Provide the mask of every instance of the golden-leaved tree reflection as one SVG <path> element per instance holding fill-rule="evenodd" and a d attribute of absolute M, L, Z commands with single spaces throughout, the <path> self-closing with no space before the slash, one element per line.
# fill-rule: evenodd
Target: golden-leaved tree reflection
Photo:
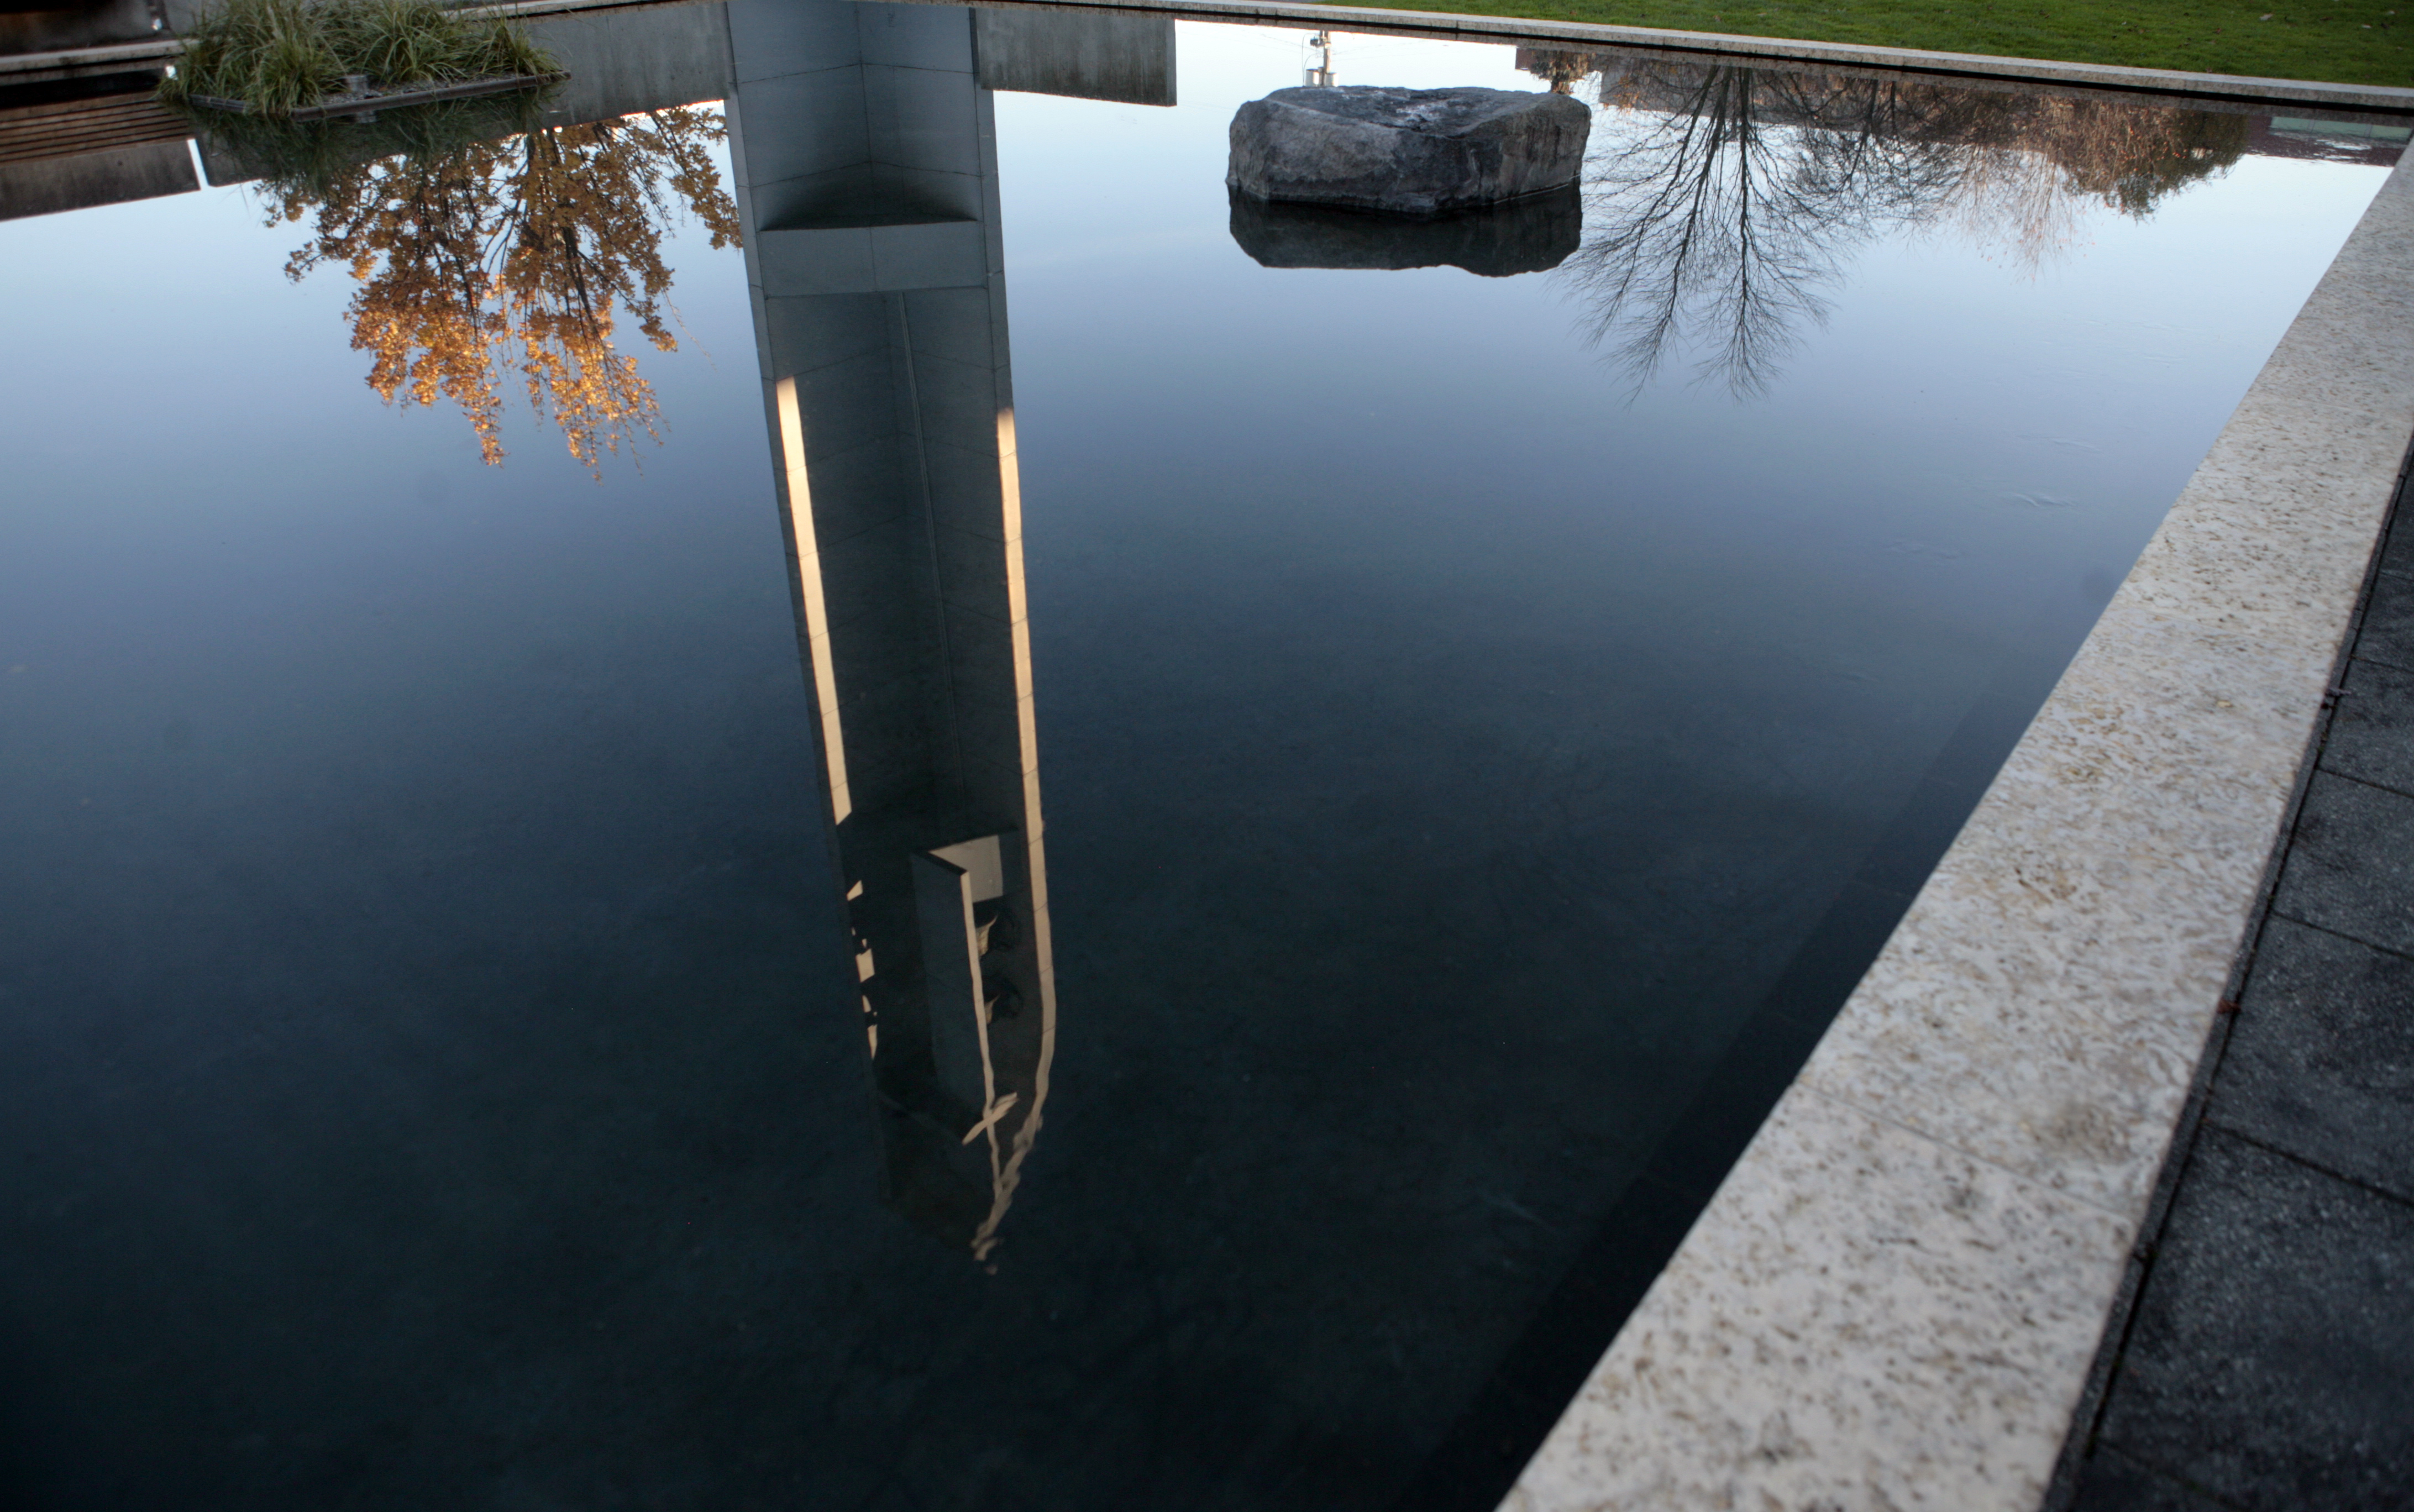
<path fill-rule="evenodd" d="M 687 106 L 592 124 L 534 127 L 491 141 L 460 141 L 272 176 L 267 183 L 271 223 L 308 221 L 313 238 L 289 259 L 287 273 L 297 280 L 324 264 L 343 265 L 360 284 L 348 308 L 354 348 L 374 354 L 368 382 L 387 401 L 426 406 L 450 399 L 472 423 L 488 465 L 503 460 L 499 423 L 505 388 L 515 376 L 534 411 L 560 427 L 572 454 L 592 470 L 641 433 L 657 439 L 658 403 L 634 357 L 615 348 L 616 324 L 625 313 L 659 351 L 678 347 L 663 304 L 673 281 L 661 244 L 681 209 L 703 222 L 716 249 L 740 242 L 739 219 L 711 151 L 727 132 L 718 110 Z"/>
<path fill-rule="evenodd" d="M 2249 124 L 2243 116 L 2098 97 L 1962 88 L 1890 79 L 1527 51 L 1520 64 L 1560 88 L 1596 73 L 1603 110 L 1586 175 L 1586 242 L 1561 265 L 1587 307 L 1586 325 L 1639 385 L 1658 371 L 1672 349 L 1691 350 L 1698 378 L 1721 382 L 1740 398 L 1763 391 L 1805 329 L 1825 320 L 1827 296 L 1853 253 L 1877 237 L 1922 228 L 1951 228 L 2034 270 L 2068 246 L 2093 209 L 2143 218 L 2171 192 L 2226 169 L 2243 155 Z"/>

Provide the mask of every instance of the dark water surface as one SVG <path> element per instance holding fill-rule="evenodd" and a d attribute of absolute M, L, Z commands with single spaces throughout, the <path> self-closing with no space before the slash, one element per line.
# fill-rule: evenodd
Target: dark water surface
<path fill-rule="evenodd" d="M 744 0 L 541 22 L 575 76 L 535 144 L 460 126 L 448 152 L 232 186 L 264 163 L 205 141 L 201 191 L 0 222 L 0 1503 L 40 1508 L 1489 1509 L 1841 1001 L 2381 181 L 2391 133 L 2149 104 L 1463 43 L 938 7 Z M 1322 66 L 1344 82 L 1571 89 L 1598 111 L 1582 196 L 1437 229 L 1234 205 L 1222 184 L 1231 111 Z M 410 190 L 475 180 L 526 212 L 445 227 Z M 527 351 L 555 404 L 530 416 Z M 575 123 L 650 109 L 609 138 Z"/>

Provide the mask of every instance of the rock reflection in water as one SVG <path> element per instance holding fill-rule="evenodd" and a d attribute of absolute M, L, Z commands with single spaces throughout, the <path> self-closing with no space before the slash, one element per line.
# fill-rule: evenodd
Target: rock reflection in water
<path fill-rule="evenodd" d="M 1572 186 L 1474 212 L 1435 218 L 1415 218 L 1320 206 L 1267 201 L 1236 190 L 1230 196 L 1230 234 L 1242 249 L 1265 267 L 1396 270 L 1449 265 L 1490 278 L 1546 271 L 1559 266 L 1580 245 L 1584 211 L 1579 191 Z"/>
<path fill-rule="evenodd" d="M 1720 381 L 1739 397 L 1763 392 L 1809 327 L 1825 320 L 1829 293 L 1852 255 L 1881 237 L 1924 228 L 1951 229 L 2032 270 L 2065 249 L 2092 208 L 2143 218 L 2169 194 L 2228 168 L 2246 147 L 2246 117 L 2093 96 L 1959 88 L 1894 80 L 1521 49 L 1520 65 L 1560 88 L 1595 75 L 1604 112 L 1586 182 L 1587 240 L 1564 265 L 1585 303 L 1590 334 L 1641 384 L 1656 375 L 1671 348 L 1692 350 L 1696 378 Z"/>
<path fill-rule="evenodd" d="M 374 355 L 367 381 L 385 401 L 427 406 L 447 398 L 469 420 L 489 466 L 504 459 L 499 426 L 503 386 L 515 372 L 532 411 L 559 426 L 571 453 L 592 470 L 641 433 L 654 437 L 660 408 L 634 358 L 615 348 L 617 319 L 625 311 L 658 351 L 677 348 L 663 304 L 673 279 L 661 246 L 677 213 L 695 215 L 719 248 L 739 241 L 738 218 L 710 150 L 726 135 L 719 111 L 691 107 L 656 110 L 621 119 L 473 135 L 444 125 L 494 120 L 440 107 L 393 114 L 371 126 L 279 126 L 215 144 L 261 174 L 271 224 L 307 221 L 313 236 L 288 259 L 288 274 L 297 280 L 324 264 L 345 266 L 360 285 L 348 307 L 352 347 Z"/>

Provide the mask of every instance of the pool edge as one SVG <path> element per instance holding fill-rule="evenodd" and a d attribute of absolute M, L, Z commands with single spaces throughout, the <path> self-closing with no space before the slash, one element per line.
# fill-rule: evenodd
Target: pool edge
<path fill-rule="evenodd" d="M 2337 111 L 2414 111 L 2414 88 L 2235 75 L 1617 24 L 1312 3 L 1308 0 L 982 0 L 994 7 L 1148 11 L 1200 21 L 1249 22 L 1341 31 L 1430 36 L 1481 42 L 1552 42 L 1710 54 L 1796 64 L 1869 67 L 2147 94 L 2296 105 Z M 523 0 L 491 7 L 498 12 L 625 5 L 648 0 Z M 968 0 L 886 0 L 903 4 L 963 4 Z"/>
<path fill-rule="evenodd" d="M 1674 29 L 1276 0 L 987 0 L 993 7 L 1145 11 L 1204 21 L 1247 22 L 1504 42 L 1551 42 L 1706 54 L 1784 63 L 1942 74 L 1955 77 L 2264 105 L 2282 104 L 2348 112 L 2414 113 L 2414 88 L 2235 75 Z M 17 82 L 167 64 L 183 53 L 183 39 L 166 36 L 133 43 L 90 45 L 0 57 L 0 76 Z M 594 9 L 637 8 L 682 0 L 497 0 L 464 7 L 466 14 L 516 19 Z M 966 4 L 972 0 L 887 0 L 890 3 Z"/>
<path fill-rule="evenodd" d="M 1826 1505 L 2032 1509 L 2046 1494 L 2153 1191 L 2264 883 L 2414 428 L 2414 178 L 2403 162 L 2389 177 L 1875 963 L 1502 1504 L 1507 1512 L 1757 1505 Z"/>

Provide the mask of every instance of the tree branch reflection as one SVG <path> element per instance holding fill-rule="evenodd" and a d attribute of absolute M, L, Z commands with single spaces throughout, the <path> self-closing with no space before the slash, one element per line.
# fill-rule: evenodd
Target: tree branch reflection
<path fill-rule="evenodd" d="M 489 466 L 504 459 L 499 425 L 504 386 L 515 371 L 532 411 L 559 426 L 572 454 L 600 476 L 600 459 L 642 434 L 658 440 L 659 405 L 634 357 L 614 348 L 618 314 L 631 316 L 656 350 L 677 349 L 663 303 L 673 282 L 661 243 L 681 208 L 703 222 L 716 249 L 739 243 L 739 220 L 710 150 L 727 132 L 718 111 L 688 106 L 592 124 L 533 127 L 491 141 L 470 141 L 272 173 L 266 184 L 270 223 L 309 221 L 313 238 L 288 259 L 287 274 L 297 280 L 325 263 L 346 266 L 360 285 L 347 309 L 354 348 L 373 354 L 368 382 L 385 401 L 427 406 L 447 398 L 469 420 Z"/>
<path fill-rule="evenodd" d="M 1874 240 L 1907 230 L 1949 226 L 2032 271 L 2068 247 L 2092 207 L 2143 218 L 2168 195 L 2234 164 L 2247 141 L 2246 117 L 2102 99 L 1988 91 L 1817 73 L 1641 61 L 1527 51 L 1520 65 L 1561 88 L 1581 66 L 1599 75 L 1603 115 L 1586 185 L 1587 242 L 1562 265 L 1580 291 L 1589 334 L 1642 387 L 1677 350 L 1691 352 L 1696 381 L 1720 381 L 1740 399 L 1763 393 L 1808 329 L 1825 321 L 1829 297 L 1854 254 Z"/>

